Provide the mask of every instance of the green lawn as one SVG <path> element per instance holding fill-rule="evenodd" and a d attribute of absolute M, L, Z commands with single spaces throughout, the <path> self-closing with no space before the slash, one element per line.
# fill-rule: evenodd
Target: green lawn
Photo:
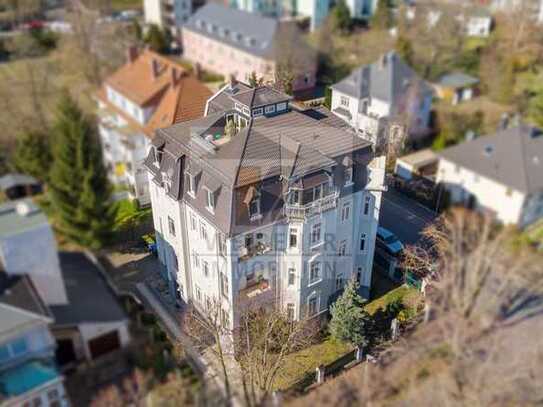
<path fill-rule="evenodd" d="M 385 310 L 389 304 L 401 301 L 406 308 L 410 308 L 415 306 L 420 301 L 421 295 L 419 291 L 414 288 L 410 287 L 406 285 L 402 285 L 379 298 L 369 303 L 365 307 L 366 311 L 371 315 L 375 314 L 379 310 Z"/>
<path fill-rule="evenodd" d="M 326 365 L 336 360 L 354 348 L 349 344 L 339 342 L 330 338 L 326 338 L 323 342 L 313 345 L 294 353 L 290 354 L 285 361 L 285 365 L 281 375 L 277 379 L 275 383 L 275 388 L 282 390 L 287 389 L 300 380 L 307 374 L 312 374 L 319 365 Z"/>

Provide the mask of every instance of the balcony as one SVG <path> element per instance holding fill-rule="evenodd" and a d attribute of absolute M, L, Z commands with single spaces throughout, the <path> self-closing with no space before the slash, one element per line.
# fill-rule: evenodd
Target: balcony
<path fill-rule="evenodd" d="M 285 204 L 285 215 L 289 220 L 303 221 L 308 218 L 336 208 L 339 195 L 339 191 L 334 191 L 334 192 L 324 197 L 304 205 L 292 204 Z"/>
<path fill-rule="evenodd" d="M 254 257 L 266 254 L 270 252 L 272 248 L 270 244 L 265 243 L 261 242 L 257 242 L 254 246 L 248 247 L 241 247 L 238 262 L 246 261 Z"/>
<path fill-rule="evenodd" d="M 247 286 L 244 288 L 239 290 L 239 294 L 240 300 L 250 301 L 253 300 L 264 301 L 273 299 L 272 286 L 268 279 L 259 279 L 261 280 L 251 282 L 247 282 Z"/>

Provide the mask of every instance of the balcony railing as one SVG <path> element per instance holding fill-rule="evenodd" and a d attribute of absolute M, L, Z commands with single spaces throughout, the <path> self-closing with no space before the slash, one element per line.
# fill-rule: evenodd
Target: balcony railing
<path fill-rule="evenodd" d="M 253 257 L 263 255 L 271 251 L 271 245 L 263 242 L 257 242 L 254 246 L 241 248 L 241 251 L 239 257 L 239 261 L 245 261 Z"/>
<path fill-rule="evenodd" d="M 332 209 L 336 208 L 339 195 L 339 191 L 334 191 L 334 192 L 324 197 L 304 205 L 290 204 L 287 203 L 285 206 L 285 214 L 288 219 L 301 220 L 311 217 Z"/>

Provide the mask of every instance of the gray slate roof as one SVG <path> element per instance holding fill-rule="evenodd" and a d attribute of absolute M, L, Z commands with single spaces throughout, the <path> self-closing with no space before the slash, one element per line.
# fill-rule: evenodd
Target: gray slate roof
<path fill-rule="evenodd" d="M 455 72 L 453 73 L 444 75 L 440 79 L 438 83 L 441 86 L 455 88 L 455 89 L 460 88 L 472 86 L 479 83 L 479 79 L 469 75 L 459 72 Z"/>
<path fill-rule="evenodd" d="M 37 228 L 45 225 L 49 225 L 48 221 L 45 215 L 30 198 L 27 198 L 8 202 L 0 206 L 0 239 L 3 238 Z M 28 207 L 29 213 L 25 215 L 20 214 L 16 208 L 21 205 L 24 205 Z"/>
<path fill-rule="evenodd" d="M 128 319 L 115 294 L 99 270 L 83 252 L 60 252 L 59 256 L 63 278 L 67 293 L 68 305 L 57 305 L 49 307 L 55 319 L 55 325 L 67 325 L 71 326 L 86 322 L 102 323 L 107 322 L 118 322 Z"/>
<path fill-rule="evenodd" d="M 393 108 L 400 104 L 402 98 L 406 93 L 410 86 L 421 86 L 421 91 L 430 93 L 433 89 L 423 80 L 406 64 L 401 59 L 395 52 L 389 52 L 381 57 L 379 60 L 371 64 L 357 68 L 347 77 L 332 86 L 332 89 L 358 99 L 373 98 L 392 104 Z"/>
<path fill-rule="evenodd" d="M 543 191 L 543 132 L 531 126 L 521 125 L 521 126 L 499 131 L 493 136 L 484 136 L 446 149 L 440 153 L 442 157 L 460 166 L 471 170 L 476 173 L 494 180 L 506 186 L 525 193 L 531 193 Z"/>
<path fill-rule="evenodd" d="M 277 28 L 278 22 L 274 19 L 265 17 L 231 8 L 215 3 L 208 3 L 195 12 L 183 26 L 183 30 L 189 30 L 200 34 L 244 51 L 254 55 L 263 56 L 269 56 L 273 51 L 273 43 Z"/>
<path fill-rule="evenodd" d="M 3 271 L 0 271 L 0 303 L 13 307 L 27 311 L 31 313 L 46 317 L 50 316 L 49 311 L 41 299 L 33 284 L 28 276 L 12 276 Z"/>
<path fill-rule="evenodd" d="M 287 101 L 291 99 L 291 97 L 276 90 L 270 87 L 264 86 L 253 88 L 249 89 L 249 90 L 232 95 L 233 100 L 242 104 L 250 108 L 253 108 L 281 102 Z"/>
<path fill-rule="evenodd" d="M 232 97 L 239 93 L 247 91 L 252 88 L 248 85 L 238 81 L 232 86 L 227 85 L 218 93 L 208 100 L 208 115 L 214 113 L 221 112 L 234 109 L 234 102 Z"/>
<path fill-rule="evenodd" d="M 0 191 L 4 191 L 15 186 L 26 185 L 38 185 L 39 181 L 32 177 L 24 174 L 15 173 L 11 173 L 0 177 Z"/>

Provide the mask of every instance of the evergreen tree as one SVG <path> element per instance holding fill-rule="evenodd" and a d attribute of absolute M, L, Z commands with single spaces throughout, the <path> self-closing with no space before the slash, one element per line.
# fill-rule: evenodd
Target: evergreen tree
<path fill-rule="evenodd" d="M 339 0 L 333 10 L 333 29 L 342 32 L 346 32 L 350 29 L 351 25 L 351 18 L 350 11 L 346 4 L 344 0 Z"/>
<path fill-rule="evenodd" d="M 148 29 L 144 39 L 145 43 L 149 45 L 152 50 L 159 53 L 166 53 L 169 49 L 170 44 L 168 35 L 167 36 L 168 31 L 163 31 L 155 24 L 151 24 Z"/>
<path fill-rule="evenodd" d="M 342 295 L 338 299 L 330 308 L 331 320 L 329 326 L 329 330 L 332 337 L 338 340 L 356 345 L 363 345 L 367 344 L 365 333 L 369 324 L 369 316 L 363 307 L 364 301 L 357 292 L 358 285 L 354 280 L 350 280 L 347 284 Z"/>
<path fill-rule="evenodd" d="M 48 141 L 46 135 L 35 131 L 31 131 L 20 134 L 17 139 L 15 149 L 12 160 L 12 166 L 18 171 L 30 175 L 43 182 L 48 182 L 48 174 L 51 163 L 51 155 L 50 146 Z"/>
<path fill-rule="evenodd" d="M 393 23 L 393 18 L 390 0 L 380 0 L 378 3 L 377 9 L 374 14 L 371 21 L 371 26 L 376 28 L 383 29 L 387 29 L 392 27 Z"/>
<path fill-rule="evenodd" d="M 75 101 L 66 92 L 61 99 L 58 109 L 54 132 L 53 164 L 50 172 L 49 191 L 52 206 L 57 216 L 58 222 L 57 226 L 60 232 L 71 241 L 93 249 L 99 248 L 106 242 L 107 234 L 105 230 L 111 227 L 113 216 L 110 206 L 110 199 L 111 189 L 108 183 L 106 173 L 102 163 L 99 146 L 95 137 L 93 125 L 80 109 Z"/>

